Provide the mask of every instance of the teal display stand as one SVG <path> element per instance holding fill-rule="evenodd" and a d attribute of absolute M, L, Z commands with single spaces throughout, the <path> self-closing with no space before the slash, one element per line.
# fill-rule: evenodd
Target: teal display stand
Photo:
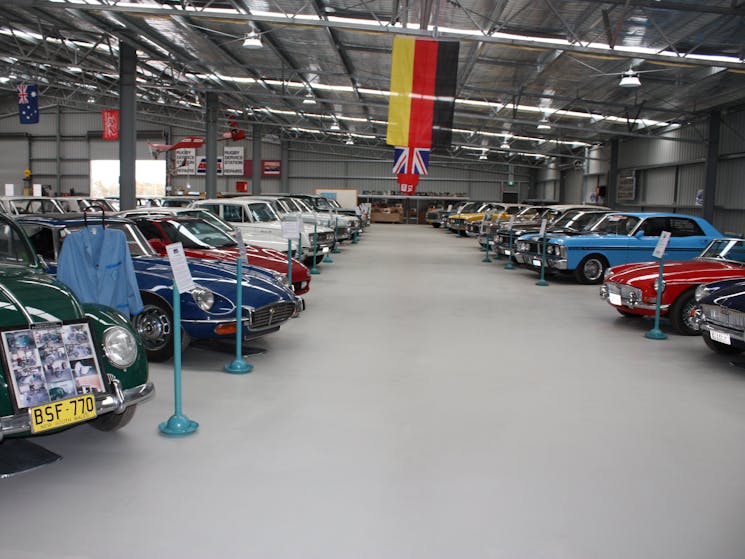
<path fill-rule="evenodd" d="M 288 270 L 287 274 L 288 282 L 292 289 L 293 284 L 292 279 L 292 240 L 288 238 Z"/>
<path fill-rule="evenodd" d="M 540 276 L 540 280 L 535 284 L 538 286 L 548 286 L 549 282 L 545 280 L 545 267 L 546 259 L 545 257 L 546 253 L 546 249 L 547 239 L 544 237 L 542 241 L 541 262 Z"/>
<path fill-rule="evenodd" d="M 508 263 L 504 267 L 504 269 L 509 270 L 513 270 L 514 266 L 512 262 L 514 249 L 513 248 L 513 233 L 510 228 L 509 235 L 509 248 Z"/>
<path fill-rule="evenodd" d="M 341 251 L 338 245 L 339 245 L 336 234 L 338 226 L 338 217 L 335 217 L 334 224 L 334 237 L 335 241 L 334 246 L 331 252 L 335 254 L 341 253 Z"/>
<path fill-rule="evenodd" d="M 663 278 L 664 258 L 660 258 L 659 273 L 657 281 L 657 291 L 654 327 L 645 334 L 645 337 L 649 339 L 662 340 L 667 339 L 667 335 L 663 333 L 659 327 L 660 319 L 661 298 L 663 289 Z"/>
<path fill-rule="evenodd" d="M 317 221 L 315 221 L 314 224 L 313 252 L 313 262 L 312 267 L 310 271 L 310 274 L 316 275 L 321 273 L 316 267 L 317 253 Z"/>
<path fill-rule="evenodd" d="M 253 371 L 253 366 L 245 362 L 242 357 L 242 293 L 243 289 L 242 282 L 242 260 L 239 256 L 236 261 L 236 347 L 236 356 L 234 361 L 224 366 L 224 371 L 231 374 L 245 374 Z"/>
<path fill-rule="evenodd" d="M 489 256 L 489 246 L 488 242 L 487 242 L 484 247 L 484 257 L 481 262 L 492 262 L 492 261 Z"/>
<path fill-rule="evenodd" d="M 352 244 L 358 244 L 358 232 L 356 231 L 354 231 L 352 235 Z"/>
<path fill-rule="evenodd" d="M 176 285 L 174 282 L 173 289 L 174 349 L 174 403 L 175 407 L 174 414 L 165 422 L 159 424 L 159 429 L 162 435 L 174 437 L 185 436 L 194 433 L 200 424 L 190 419 L 182 413 L 181 384 L 181 336 L 180 295 Z"/>

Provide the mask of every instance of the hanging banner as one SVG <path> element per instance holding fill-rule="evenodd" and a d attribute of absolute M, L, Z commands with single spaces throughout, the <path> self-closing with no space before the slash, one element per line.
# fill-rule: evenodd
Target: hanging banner
<path fill-rule="evenodd" d="M 22 84 L 18 86 L 18 103 L 20 124 L 34 124 L 39 123 L 38 96 L 38 87 L 35 83 L 30 85 Z"/>
<path fill-rule="evenodd" d="M 175 151 L 174 167 L 176 175 L 196 175 L 196 148 L 177 148 Z"/>
<path fill-rule="evenodd" d="M 102 136 L 103 140 L 119 140 L 119 123 L 120 114 L 119 110 L 102 110 Z"/>
<path fill-rule="evenodd" d="M 387 137 L 387 143 L 391 145 L 424 148 L 447 148 L 451 143 L 459 48 L 459 42 L 395 37 L 393 43 Z"/>
<path fill-rule="evenodd" d="M 244 146 L 225 146 L 223 153 L 223 175 L 232 175 L 243 176 L 244 168 Z"/>

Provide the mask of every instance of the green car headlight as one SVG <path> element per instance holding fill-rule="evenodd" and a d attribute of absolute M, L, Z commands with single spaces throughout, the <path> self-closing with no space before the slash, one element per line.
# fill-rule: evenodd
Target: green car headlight
<path fill-rule="evenodd" d="M 191 292 L 193 298 L 196 304 L 204 311 L 209 311 L 212 307 L 214 303 L 214 294 L 210 290 L 203 287 L 197 286 Z"/>
<path fill-rule="evenodd" d="M 133 333 L 129 330 L 121 326 L 114 326 L 109 328 L 104 332 L 103 341 L 103 347 L 106 356 L 112 364 L 118 368 L 123 369 L 128 367 L 133 364 L 137 356 L 137 344 Z"/>

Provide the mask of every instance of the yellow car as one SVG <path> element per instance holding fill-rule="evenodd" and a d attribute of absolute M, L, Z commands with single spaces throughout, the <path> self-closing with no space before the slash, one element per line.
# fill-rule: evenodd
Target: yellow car
<path fill-rule="evenodd" d="M 468 236 L 468 224 L 483 220 L 486 213 L 501 213 L 507 208 L 507 204 L 495 202 L 471 202 L 464 207 L 459 214 L 451 215 L 448 220 L 448 227 L 451 232 L 459 233 L 462 236 Z"/>

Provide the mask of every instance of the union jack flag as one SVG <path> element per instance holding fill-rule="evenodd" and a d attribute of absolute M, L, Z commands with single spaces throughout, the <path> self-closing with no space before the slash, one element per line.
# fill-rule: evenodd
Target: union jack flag
<path fill-rule="evenodd" d="M 430 150 L 423 148 L 395 147 L 393 170 L 394 174 L 404 173 L 425 175 L 428 174 L 428 167 Z"/>

